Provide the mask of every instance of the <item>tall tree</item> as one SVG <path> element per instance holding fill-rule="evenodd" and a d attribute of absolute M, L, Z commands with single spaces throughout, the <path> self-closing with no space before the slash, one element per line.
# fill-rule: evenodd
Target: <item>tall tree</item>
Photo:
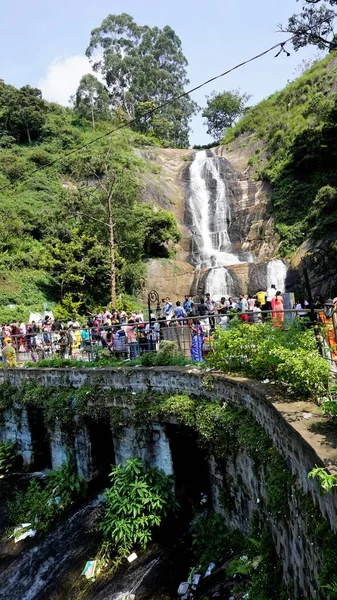
<path fill-rule="evenodd" d="M 74 99 L 74 104 L 75 110 L 79 115 L 91 120 L 93 130 L 95 127 L 95 121 L 98 119 L 109 119 L 109 105 L 110 101 L 108 92 L 104 85 L 93 75 L 89 73 L 82 77 Z"/>
<path fill-rule="evenodd" d="M 202 116 L 206 118 L 207 128 L 208 126 L 207 133 L 213 137 L 216 141 L 220 141 L 227 129 L 233 126 L 234 122 L 245 112 L 245 107 L 250 97 L 249 95 L 245 93 L 241 94 L 238 90 L 232 90 L 217 94 L 215 91 L 207 98 L 207 105 L 202 112 Z"/>
<path fill-rule="evenodd" d="M 112 104 L 115 109 L 122 108 L 130 119 L 137 118 L 135 128 L 144 131 L 151 131 L 176 146 L 184 146 L 188 145 L 189 119 L 196 110 L 196 105 L 188 96 L 180 99 L 148 116 L 143 116 L 147 111 L 163 104 L 173 97 L 184 93 L 185 87 L 189 82 L 186 73 L 187 61 L 183 53 L 181 41 L 174 31 L 168 26 L 162 28 L 137 25 L 131 16 L 124 13 L 120 15 L 109 15 L 100 26 L 92 31 L 90 43 L 86 53 L 93 64 L 93 69 L 102 73 L 109 90 Z"/>
<path fill-rule="evenodd" d="M 328 0 L 325 2 L 322 0 L 302 0 L 303 4 L 300 12 L 291 16 L 286 26 L 279 25 L 280 31 L 293 34 L 293 45 L 296 50 L 309 44 L 314 45 L 321 49 L 337 49 L 337 42 L 334 35 L 334 22 L 337 16 L 337 12 L 334 6 L 337 6 L 337 0 Z"/>
<path fill-rule="evenodd" d="M 42 99 L 42 95 L 40 90 L 27 85 L 19 89 L 0 81 L 0 132 L 4 134 L 8 134 L 15 137 L 19 141 L 26 141 L 30 142 L 38 138 L 41 134 L 48 110 L 48 104 Z"/>

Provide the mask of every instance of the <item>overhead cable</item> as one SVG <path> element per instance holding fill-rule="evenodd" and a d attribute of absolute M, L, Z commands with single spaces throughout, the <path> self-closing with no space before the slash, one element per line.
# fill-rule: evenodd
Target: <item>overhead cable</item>
<path fill-rule="evenodd" d="M 163 103 L 149 110 L 141 116 L 142 119 L 150 116 L 170 104 L 182 98 L 191 94 L 205 86 L 227 75 L 235 70 L 244 66 L 249 63 L 254 61 L 262 57 L 280 47 L 280 50 L 275 57 L 279 56 L 280 53 L 284 51 L 284 46 L 292 40 L 294 36 L 282 42 L 276 44 L 264 51 L 240 63 L 218 75 L 211 78 L 183 93 L 172 97 Z M 128 127 L 139 120 L 139 118 L 134 118 L 129 121 L 118 126 L 82 145 L 77 147 L 72 150 L 61 155 L 50 162 L 37 167 L 30 173 L 17 178 L 15 182 L 11 182 L 0 188 L 0 191 L 4 190 L 21 182 L 29 180 L 36 173 L 50 167 L 74 154 L 75 154 L 106 137 L 107 137 L 120 130 Z"/>

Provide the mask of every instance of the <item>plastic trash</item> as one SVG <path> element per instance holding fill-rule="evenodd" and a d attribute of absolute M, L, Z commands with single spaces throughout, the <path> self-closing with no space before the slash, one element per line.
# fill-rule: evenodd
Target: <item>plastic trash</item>
<path fill-rule="evenodd" d="M 133 553 L 127 557 L 128 562 L 131 563 L 138 558 L 136 553 Z"/>
<path fill-rule="evenodd" d="M 208 566 L 207 570 L 204 576 L 205 577 L 206 577 L 210 576 L 212 572 L 215 567 L 215 563 L 211 562 Z"/>
<path fill-rule="evenodd" d="M 178 591 L 177 590 L 178 595 L 183 596 L 188 592 L 189 588 L 189 583 L 187 582 L 183 582 L 179 584 Z"/>
<path fill-rule="evenodd" d="M 95 560 L 93 561 L 87 561 L 84 570 L 82 571 L 82 575 L 84 575 L 88 580 L 94 578 L 95 574 L 96 566 L 97 561 Z"/>
<path fill-rule="evenodd" d="M 192 589 L 196 589 L 196 588 L 199 584 L 201 577 L 201 575 L 199 574 L 195 574 L 192 579 Z"/>
<path fill-rule="evenodd" d="M 308 418 L 312 417 L 312 413 L 308 412 L 303 412 L 302 415 L 304 419 L 310 419 Z"/>
<path fill-rule="evenodd" d="M 261 381 L 261 383 L 266 384 L 270 382 L 270 381 L 267 377 L 265 380 Z"/>
<path fill-rule="evenodd" d="M 16 543 L 27 538 L 28 537 L 34 537 L 36 533 L 36 530 L 31 529 L 31 523 L 24 523 L 19 526 L 14 528 L 14 542 Z"/>
<path fill-rule="evenodd" d="M 48 501 L 48 505 L 52 505 L 53 503 L 58 504 L 61 502 L 61 497 L 59 496 L 54 497 L 56 498 L 50 498 Z"/>
<path fill-rule="evenodd" d="M 187 593 L 182 596 L 181 599 L 182 600 L 188 600 L 188 599 L 190 595 L 188 591 Z"/>

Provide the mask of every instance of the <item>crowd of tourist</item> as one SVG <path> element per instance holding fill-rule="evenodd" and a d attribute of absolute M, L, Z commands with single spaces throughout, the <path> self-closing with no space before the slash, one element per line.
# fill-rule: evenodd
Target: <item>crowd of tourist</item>
<path fill-rule="evenodd" d="M 239 298 L 223 297 L 218 301 L 213 300 L 209 292 L 197 302 L 187 294 L 182 301 L 176 301 L 174 305 L 168 296 L 163 299 L 161 305 L 157 307 L 156 314 L 152 313 L 150 320 L 145 321 L 143 311 L 129 312 L 104 309 L 101 314 L 90 314 L 83 323 L 73 318 L 63 324 L 59 319 L 52 319 L 48 314 L 39 322 L 33 321 L 29 324 L 14 322 L 10 324 L 2 323 L 1 336 L 2 358 L 9 365 L 14 363 L 18 354 L 28 354 L 33 361 L 57 355 L 61 358 L 89 357 L 93 350 L 102 347 L 117 358 L 134 358 L 148 351 L 153 351 L 157 349 L 161 338 L 170 339 L 166 328 L 179 327 L 186 324 L 189 334 L 191 360 L 202 361 L 204 353 L 204 341 L 211 337 L 217 326 L 223 329 L 227 328 L 229 320 L 236 316 L 245 323 L 258 324 L 271 317 L 275 327 L 282 326 L 284 318 L 284 302 L 282 293 L 273 284 L 266 290 L 259 289 L 254 296 L 242 294 Z M 299 299 L 292 308 L 300 318 L 307 316 L 308 304 L 304 299 Z M 315 307 L 319 309 L 323 307 L 322 298 L 315 298 Z"/>

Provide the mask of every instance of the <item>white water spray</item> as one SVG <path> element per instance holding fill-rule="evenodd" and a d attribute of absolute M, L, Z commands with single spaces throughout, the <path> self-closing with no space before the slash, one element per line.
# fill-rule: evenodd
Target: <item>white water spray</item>
<path fill-rule="evenodd" d="M 267 267 L 267 287 L 269 287 L 273 284 L 276 286 L 276 290 L 284 293 L 285 289 L 285 285 L 288 268 L 286 264 L 280 259 L 276 259 L 268 262 Z"/>

